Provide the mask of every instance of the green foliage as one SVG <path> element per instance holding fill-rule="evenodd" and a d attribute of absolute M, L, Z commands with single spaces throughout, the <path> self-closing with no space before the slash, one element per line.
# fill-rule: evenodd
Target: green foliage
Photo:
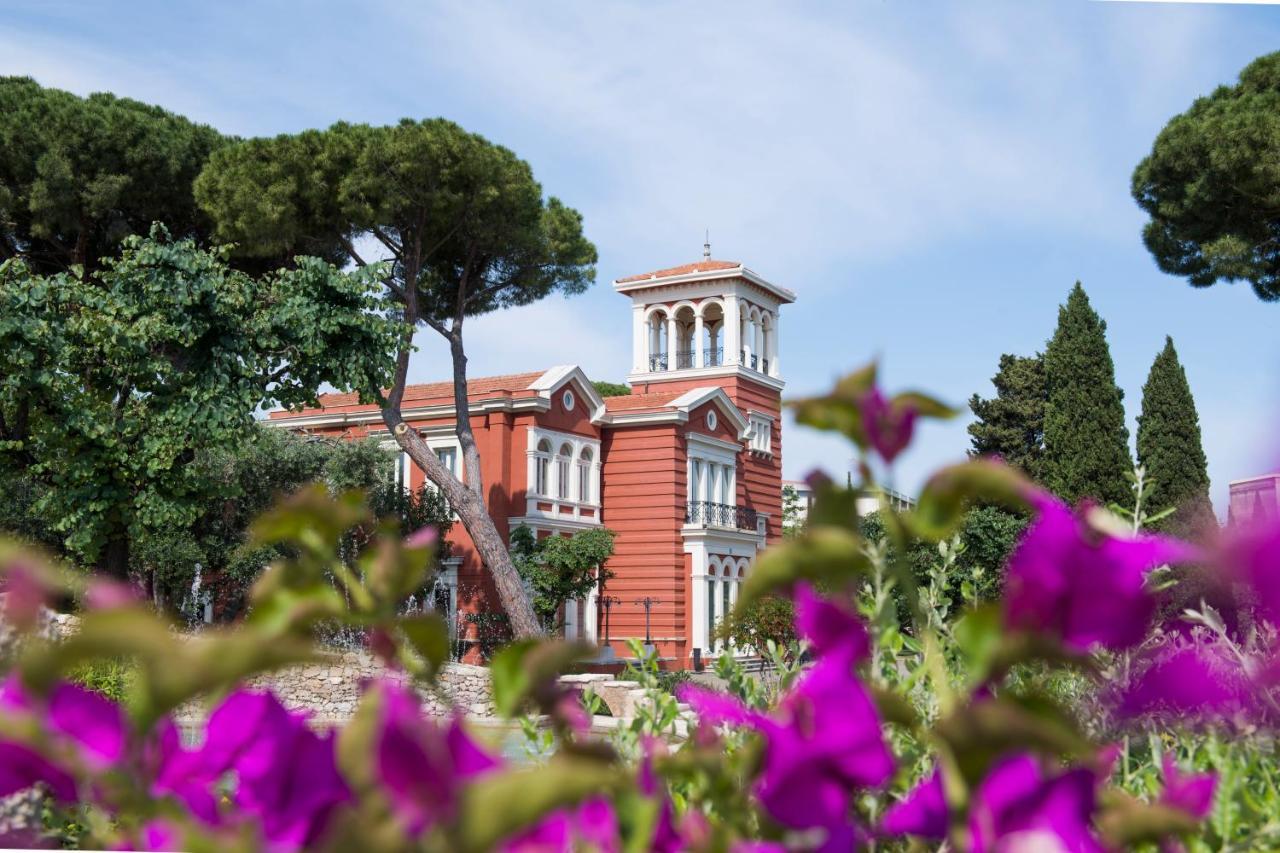
<path fill-rule="evenodd" d="M 536 540 L 530 528 L 522 524 L 512 531 L 510 542 L 512 558 L 517 570 L 532 592 L 534 610 L 547 630 L 557 629 L 562 606 L 567 602 L 582 599 L 594 591 L 604 589 L 613 574 L 607 567 L 607 561 L 613 553 L 615 533 L 605 528 L 598 528 L 581 531 L 571 536 L 551 536 Z"/>
<path fill-rule="evenodd" d="M 968 426 L 974 456 L 998 456 L 1033 479 L 1040 479 L 1044 449 L 1044 420 L 1047 395 L 1043 356 L 1022 357 L 1004 353 L 1000 358 L 998 371 L 992 380 L 996 390 L 996 397 L 984 399 L 975 394 L 970 398 L 969 405 L 976 420 Z"/>
<path fill-rule="evenodd" d="M 1280 298 L 1280 256 L 1274 247 L 1277 200 L 1280 196 L 1280 177 L 1272 165 L 1280 158 L 1280 52 L 1257 58 L 1242 71 L 1236 86 L 1220 86 L 1209 96 L 1198 98 L 1186 112 L 1172 118 L 1157 136 L 1150 154 L 1136 167 L 1132 180 L 1132 195 L 1150 218 L 1143 231 L 1144 242 L 1162 271 L 1185 278 L 1195 287 L 1208 287 L 1217 282 L 1248 281 L 1259 298 L 1270 302 Z"/>
<path fill-rule="evenodd" d="M 799 495 L 794 486 L 785 485 L 782 490 L 782 530 L 784 537 L 793 537 L 801 531 L 804 523 L 800 515 L 801 510 Z"/>
<path fill-rule="evenodd" d="M 269 404 L 299 405 L 314 400 L 316 389 L 326 381 L 340 388 L 367 388 L 390 375 L 389 347 L 398 335 L 398 324 L 376 313 L 382 304 L 374 295 L 376 269 L 347 274 L 313 259 L 301 259 L 297 267 L 257 278 L 229 269 L 222 251 L 201 251 L 189 240 L 173 241 L 159 225 L 148 238 L 128 237 L 118 258 L 108 258 L 86 281 L 68 274 L 38 276 L 21 260 L 0 265 L 0 346 L 10 357 L 0 368 L 0 467 L 25 473 L 44 486 L 32 509 L 78 558 L 124 573 L 129 541 L 147 533 L 188 526 L 219 490 L 205 468 L 192 464 L 200 453 L 246 440 L 253 426 L 252 411 Z"/>
<path fill-rule="evenodd" d="M 1174 508 L 1172 515 L 1151 525 L 1159 529 L 1185 536 L 1194 536 L 1207 532 L 1215 523 L 1209 496 L 1209 480 L 1196 407 L 1184 370 L 1179 361 L 1172 339 L 1167 337 L 1165 345 L 1154 361 L 1143 389 L 1142 411 L 1138 418 L 1137 443 L 1138 461 L 1153 484 L 1149 498 L 1150 505 L 1159 508 Z"/>
<path fill-rule="evenodd" d="M 122 237 L 147 234 L 153 222 L 164 222 L 175 236 L 203 238 L 210 233 L 207 221 L 197 208 L 192 192 L 193 181 L 212 152 L 230 141 L 213 129 L 140 102 L 100 92 L 83 98 L 61 90 L 44 88 L 28 77 L 0 77 L 0 261 L 20 256 L 35 273 L 44 274 L 66 271 L 75 265 L 91 271 L 101 257 L 114 255 Z"/>
<path fill-rule="evenodd" d="M 1044 425 L 1045 448 L 1043 478 L 1049 488 L 1069 503 L 1088 497 L 1106 503 L 1126 504 L 1130 493 L 1123 474 L 1132 469 L 1122 392 L 1116 384 L 1114 367 L 1105 335 L 1106 325 L 1091 306 L 1083 289 L 1078 282 L 1059 311 L 1058 326 L 1044 353 L 1047 400 Z"/>
<path fill-rule="evenodd" d="M 385 128 L 339 123 L 326 130 L 247 141 L 217 150 L 195 183 L 197 201 L 216 224 L 218 237 L 237 243 L 237 250 L 251 256 L 340 252 L 363 264 L 354 247 L 364 235 L 379 241 L 397 259 L 386 280 L 402 304 L 412 290 L 414 319 L 443 324 L 458 316 L 481 314 L 508 306 L 528 304 L 558 290 L 570 294 L 583 291 L 594 279 L 595 248 L 581 235 L 581 216 L 554 197 L 545 200 L 528 164 L 508 150 L 443 119 L 407 120 Z"/>
<path fill-rule="evenodd" d="M 131 679 L 135 678 L 135 667 L 126 660 L 120 659 L 94 659 L 68 672 L 67 677 L 69 681 L 99 693 L 117 702 L 123 702 L 129 693 Z"/>
<path fill-rule="evenodd" d="M 770 642 L 783 649 L 797 642 L 794 605 L 790 598 L 779 595 L 766 595 L 759 598 L 748 606 L 736 609 L 725 617 L 717 629 L 717 634 L 737 647 L 761 650 L 768 648 Z"/>
<path fill-rule="evenodd" d="M 603 397 L 607 397 L 626 396 L 632 393 L 630 386 L 623 384 L 604 381 L 593 381 L 592 384 L 598 393 Z"/>

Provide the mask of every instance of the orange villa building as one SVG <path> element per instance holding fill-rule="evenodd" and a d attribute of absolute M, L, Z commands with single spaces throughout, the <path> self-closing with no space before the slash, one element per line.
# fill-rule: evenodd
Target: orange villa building
<path fill-rule="evenodd" d="M 523 523 L 538 536 L 567 535 L 602 524 L 617 533 L 607 588 L 565 609 L 565 633 L 626 656 L 626 639 L 646 637 L 644 598 L 650 599 L 649 634 L 667 668 L 689 668 L 697 651 L 705 658 L 713 652 L 712 627 L 732 605 L 758 551 L 781 535 L 781 376 L 778 349 L 779 312 L 796 298 L 791 291 L 768 282 L 739 263 L 705 259 L 699 262 L 616 280 L 613 289 L 632 300 L 633 354 L 628 395 L 602 398 L 580 368 L 572 365 L 468 381 L 471 421 L 480 452 L 486 504 L 504 537 Z M 459 524 L 448 534 L 453 555 L 439 573 L 437 605 L 449 612 L 462 640 L 468 640 L 469 614 L 500 611 L 497 595 L 464 528 Z M 317 409 L 270 413 L 270 425 L 334 437 L 383 437 L 391 441 L 377 407 L 359 404 L 353 394 L 326 394 Z M 402 411 L 406 420 L 455 473 L 461 474 L 451 382 L 409 386 Z M 422 485 L 424 475 L 402 453 L 397 477 L 408 489 Z"/>

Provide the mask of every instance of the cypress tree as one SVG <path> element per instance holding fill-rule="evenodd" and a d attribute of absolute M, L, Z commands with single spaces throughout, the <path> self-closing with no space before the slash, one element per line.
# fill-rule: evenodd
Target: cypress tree
<path fill-rule="evenodd" d="M 974 394 L 968 403 L 976 419 L 968 428 L 974 456 L 998 455 L 1010 464 L 1016 466 L 1034 480 L 1041 477 L 1043 450 L 1043 434 L 1046 397 L 1043 357 L 1040 353 L 1030 358 L 1004 353 L 1000 358 L 998 371 L 992 380 L 997 396 L 986 400 Z"/>
<path fill-rule="evenodd" d="M 1170 507 L 1176 508 L 1175 513 L 1156 523 L 1157 528 L 1182 535 L 1195 535 L 1203 532 L 1214 520 L 1209 494 L 1209 480 L 1196 407 L 1187 379 L 1171 338 L 1167 337 L 1165 346 L 1155 358 L 1143 389 L 1142 410 L 1138 419 L 1137 446 L 1138 459 L 1153 484 L 1149 499 L 1150 511 L 1154 512 Z"/>
<path fill-rule="evenodd" d="M 1125 474 L 1132 470 L 1122 392 L 1115 382 L 1114 366 L 1105 336 L 1106 324 L 1093 309 L 1079 281 L 1059 311 L 1058 325 L 1043 354 L 1047 397 L 1044 425 L 1044 484 L 1070 503 L 1086 498 L 1129 506 L 1133 499 Z"/>

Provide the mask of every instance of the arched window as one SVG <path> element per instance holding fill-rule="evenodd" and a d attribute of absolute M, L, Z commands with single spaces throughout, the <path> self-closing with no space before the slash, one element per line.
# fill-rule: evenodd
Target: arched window
<path fill-rule="evenodd" d="M 537 443 L 535 462 L 535 474 L 533 490 L 536 495 L 549 496 L 550 492 L 549 479 L 549 469 L 551 453 L 551 445 L 545 438 Z"/>
<path fill-rule="evenodd" d="M 557 499 L 566 500 L 570 499 L 571 463 L 573 454 L 572 447 L 567 442 L 561 446 L 557 458 Z"/>
<path fill-rule="evenodd" d="M 593 456 L 590 448 L 584 447 L 579 455 L 578 464 L 578 500 L 583 503 L 589 503 L 593 502 L 592 487 L 592 464 Z"/>

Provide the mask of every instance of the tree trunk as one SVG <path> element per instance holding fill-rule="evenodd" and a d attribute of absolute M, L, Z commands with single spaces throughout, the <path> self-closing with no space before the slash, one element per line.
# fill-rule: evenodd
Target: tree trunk
<path fill-rule="evenodd" d="M 470 535 L 483 562 L 492 575 L 501 602 L 510 620 L 514 636 L 518 638 L 543 636 L 543 632 L 502 536 L 497 529 L 480 494 L 463 485 L 438 459 L 421 436 L 404 422 L 397 408 L 383 408 L 383 418 L 397 443 L 440 489 Z"/>
<path fill-rule="evenodd" d="M 117 532 L 106 544 L 101 563 L 101 570 L 109 576 L 123 582 L 128 582 L 129 556 L 129 542 L 127 534 Z"/>

